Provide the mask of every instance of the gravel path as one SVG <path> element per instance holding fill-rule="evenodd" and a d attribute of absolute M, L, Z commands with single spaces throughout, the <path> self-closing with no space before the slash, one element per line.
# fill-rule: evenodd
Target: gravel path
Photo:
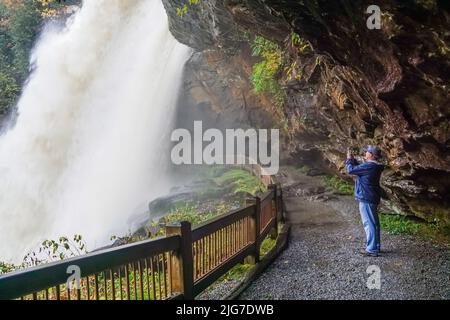
<path fill-rule="evenodd" d="M 358 254 L 364 243 L 364 233 L 359 217 L 357 205 L 352 197 L 334 196 L 312 196 L 320 184 L 320 179 L 306 176 L 293 177 L 286 173 L 286 183 L 291 183 L 286 188 L 291 197 L 285 198 L 289 219 L 292 224 L 289 246 L 271 266 L 241 295 L 240 299 L 450 299 L 450 257 L 449 248 L 443 245 L 438 245 L 410 236 L 396 236 L 382 233 L 382 254 L 378 258 L 363 257 Z M 380 289 L 369 289 L 366 284 L 370 275 L 367 271 L 369 266 L 379 267 L 381 283 Z M 291 181 L 303 181 L 303 183 L 293 185 Z"/>

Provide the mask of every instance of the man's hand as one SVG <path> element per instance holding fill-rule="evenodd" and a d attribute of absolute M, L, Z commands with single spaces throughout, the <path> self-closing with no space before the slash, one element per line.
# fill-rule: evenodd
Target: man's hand
<path fill-rule="evenodd" d="M 347 148 L 347 159 L 353 159 L 353 156 L 351 148 L 349 148 L 351 147 Z"/>

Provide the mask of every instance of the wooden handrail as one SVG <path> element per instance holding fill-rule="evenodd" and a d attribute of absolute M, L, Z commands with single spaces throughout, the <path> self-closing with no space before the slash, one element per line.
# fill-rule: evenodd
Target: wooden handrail
<path fill-rule="evenodd" d="M 261 243 L 267 235 L 277 236 L 278 221 L 283 218 L 282 190 L 279 186 L 271 184 L 262 196 L 253 198 L 253 203 L 224 215 L 215 218 L 193 228 L 189 222 L 183 222 L 166 226 L 166 237 L 144 241 L 110 249 L 102 250 L 85 255 L 0 276 L 0 299 L 18 299 L 22 298 L 66 300 L 73 299 L 112 299 L 131 300 L 182 298 L 192 299 L 237 264 L 245 260 L 254 263 L 259 263 Z M 70 275 L 66 272 L 70 266 L 78 266 L 81 286 L 75 290 L 70 291 L 65 283 Z"/>
<path fill-rule="evenodd" d="M 250 205 L 243 208 L 235 210 L 231 212 L 224 215 L 219 216 L 203 223 L 197 226 L 192 230 L 193 234 L 193 241 L 197 241 L 205 236 L 215 232 L 226 225 L 230 225 L 243 218 L 248 216 L 249 217 L 255 214 L 255 205 Z"/>
<path fill-rule="evenodd" d="M 0 277 L 0 299 L 3 300 L 17 298 L 62 284 L 65 284 L 70 275 L 66 272 L 70 266 L 77 266 L 81 272 L 81 277 L 85 277 L 116 267 L 142 259 L 160 254 L 165 252 L 178 250 L 180 243 L 180 236 L 170 236 L 136 243 L 99 251 L 61 261 L 51 263 L 34 267 L 21 271 L 13 272 Z"/>

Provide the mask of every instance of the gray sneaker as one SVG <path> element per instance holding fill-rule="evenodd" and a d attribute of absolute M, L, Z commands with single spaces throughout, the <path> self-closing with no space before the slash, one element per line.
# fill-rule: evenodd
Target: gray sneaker
<path fill-rule="evenodd" d="M 367 257 L 378 257 L 379 255 L 379 253 L 375 252 L 367 252 L 366 250 L 362 250 L 359 252 L 362 256 Z"/>

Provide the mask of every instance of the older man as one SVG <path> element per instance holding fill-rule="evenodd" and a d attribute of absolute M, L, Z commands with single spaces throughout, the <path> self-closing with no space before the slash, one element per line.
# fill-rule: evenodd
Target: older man
<path fill-rule="evenodd" d="M 384 170 L 384 165 L 378 162 L 381 157 L 381 151 L 377 146 L 369 145 L 364 149 L 365 153 L 365 162 L 361 164 L 355 159 L 349 149 L 347 154 L 346 167 L 349 174 L 356 175 L 355 190 L 355 195 L 356 199 L 359 203 L 359 209 L 367 240 L 366 249 L 360 252 L 365 256 L 376 257 L 380 252 L 380 225 L 377 210 L 380 199 L 381 189 L 379 184 L 382 171 Z"/>

